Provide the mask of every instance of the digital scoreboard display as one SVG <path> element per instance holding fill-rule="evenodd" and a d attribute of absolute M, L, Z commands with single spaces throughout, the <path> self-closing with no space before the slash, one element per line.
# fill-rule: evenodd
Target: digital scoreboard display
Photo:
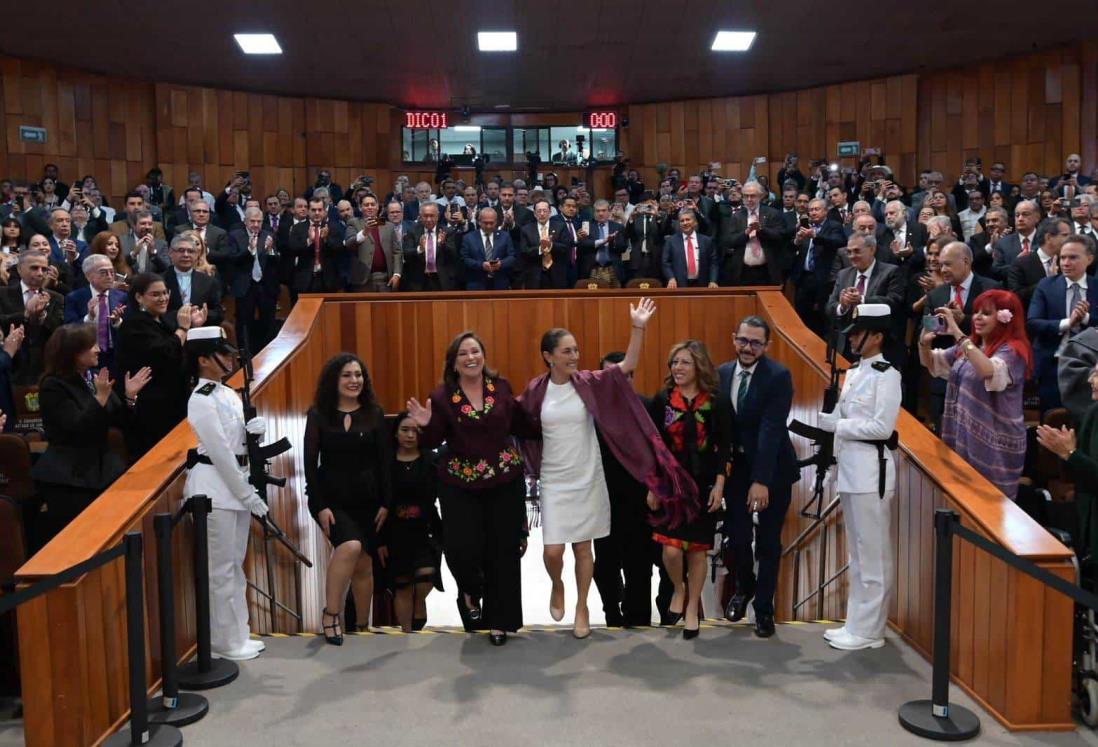
<path fill-rule="evenodd" d="M 589 111 L 584 113 L 583 118 L 582 126 L 592 129 L 615 129 L 618 125 L 618 113 L 615 111 Z"/>
<path fill-rule="evenodd" d="M 409 129 L 444 129 L 448 128 L 448 113 L 436 111 L 407 111 L 405 114 L 405 127 Z"/>

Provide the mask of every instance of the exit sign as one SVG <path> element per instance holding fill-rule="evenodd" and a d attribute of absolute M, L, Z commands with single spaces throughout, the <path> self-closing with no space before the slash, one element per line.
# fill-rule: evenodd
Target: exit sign
<path fill-rule="evenodd" d="M 838 155 L 840 158 L 847 157 L 858 157 L 861 152 L 860 141 L 842 141 L 838 143 Z"/>
<path fill-rule="evenodd" d="M 25 142 L 36 143 L 43 144 L 47 142 L 47 130 L 41 127 L 20 125 L 19 130 L 20 139 Z"/>

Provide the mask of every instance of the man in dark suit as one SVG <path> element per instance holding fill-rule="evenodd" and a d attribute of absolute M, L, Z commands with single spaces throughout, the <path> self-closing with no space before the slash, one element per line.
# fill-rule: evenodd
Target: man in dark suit
<path fill-rule="evenodd" d="M 642 195 L 642 199 L 630 214 L 625 226 L 625 237 L 629 244 L 627 251 L 628 260 L 623 253 L 623 261 L 627 281 L 633 278 L 648 278 L 658 280 L 662 277 L 662 256 L 664 240 L 662 222 L 657 215 L 658 205 L 652 193 L 647 192 Z"/>
<path fill-rule="evenodd" d="M 269 232 L 276 237 L 276 250 L 278 247 L 277 242 L 277 238 L 282 221 L 286 216 L 288 211 L 284 211 L 279 198 L 275 195 L 268 195 L 264 201 L 263 230 Z"/>
<path fill-rule="evenodd" d="M 1088 327 L 1098 326 L 1098 309 L 1098 283 L 1086 273 L 1095 259 L 1095 244 L 1091 237 L 1072 235 L 1063 242 L 1059 252 L 1060 274 L 1044 278 L 1036 285 L 1026 318 L 1026 328 L 1032 342 L 1041 413 L 1062 405 L 1057 380 L 1057 368 L 1056 353 L 1070 336 Z"/>
<path fill-rule="evenodd" d="M 230 233 L 230 242 L 233 254 L 240 257 L 235 263 L 236 269 L 229 289 L 236 302 L 235 324 L 238 343 L 248 339 L 250 352 L 258 352 L 275 336 L 275 313 L 279 294 L 278 267 L 279 259 L 272 232 L 263 229 L 263 213 L 259 208 L 251 207 L 246 210 L 244 228 Z M 246 339 L 243 333 L 246 327 L 249 333 Z"/>
<path fill-rule="evenodd" d="M 627 245 L 622 225 L 610 219 L 610 206 L 608 201 L 599 199 L 594 204 L 594 218 L 590 226 L 590 234 L 580 239 L 577 245 L 577 260 L 576 267 L 577 277 L 581 279 L 592 278 L 605 280 L 612 288 L 619 288 L 623 285 L 624 271 L 622 267 L 621 256 Z"/>
<path fill-rule="evenodd" d="M 1037 231 L 1036 239 L 1037 249 L 1027 254 L 1016 257 L 1008 272 L 1006 288 L 1019 296 L 1024 308 L 1028 309 L 1033 294 L 1040 281 L 1059 272 L 1058 257 L 1062 244 L 1072 233 L 1072 223 L 1065 218 L 1053 218 L 1041 224 Z"/>
<path fill-rule="evenodd" d="M 185 304 L 201 307 L 205 305 L 207 312 L 206 326 L 219 326 L 224 319 L 221 283 L 215 278 L 194 269 L 198 254 L 198 248 L 190 238 L 178 234 L 173 240 L 169 253 L 172 265 L 163 275 L 165 285 L 170 294 L 167 312 L 162 318 L 165 324 L 173 330 L 177 327 L 176 311 Z"/>
<path fill-rule="evenodd" d="M 799 225 L 793 242 L 797 249 L 796 261 L 792 269 L 791 278 L 795 287 L 795 307 L 802 321 L 811 329 L 822 337 L 826 335 L 827 323 L 824 311 L 830 290 L 830 270 L 839 249 L 845 246 L 846 241 L 841 224 L 827 218 L 827 208 L 824 200 L 818 198 L 810 201 L 808 206 L 807 225 Z"/>
<path fill-rule="evenodd" d="M 81 263 L 87 255 L 89 247 L 87 243 L 73 238 L 71 214 L 65 209 L 58 207 L 50 210 L 48 223 L 51 232 L 48 238 L 51 248 L 51 258 L 54 263 L 66 263 L 73 272 L 74 276 L 81 275 Z"/>
<path fill-rule="evenodd" d="M 940 272 L 945 283 L 929 292 L 924 307 L 924 314 L 918 331 L 929 329 L 927 320 L 935 315 L 937 309 L 947 307 L 955 317 L 961 330 L 967 334 L 971 333 L 972 301 L 985 291 L 999 288 L 1001 284 L 990 278 L 972 273 L 972 253 L 968 245 L 960 241 L 953 241 L 942 248 L 939 260 Z M 940 432 L 940 423 L 943 410 L 946 380 L 931 377 L 929 384 L 930 405 L 929 409 L 936 430 Z M 911 399 L 911 389 L 919 384 L 912 375 L 904 381 L 907 392 L 905 398 Z"/>
<path fill-rule="evenodd" d="M 43 372 L 43 356 L 46 343 L 52 332 L 63 323 L 64 297 L 57 292 L 45 289 L 49 266 L 48 255 L 44 252 L 26 250 L 20 254 L 18 268 L 20 281 L 0 288 L 0 327 L 5 335 L 15 326 L 22 326 L 25 334 L 24 343 L 14 359 L 14 372 L 12 383 L 18 386 L 35 385 Z"/>
<path fill-rule="evenodd" d="M 308 220 L 308 201 L 304 198 L 298 197 L 293 200 L 291 209 L 285 212 L 278 222 L 277 228 L 274 232 L 276 239 L 276 248 L 279 253 L 280 259 L 279 274 L 280 282 L 288 288 L 292 305 L 296 303 L 297 292 L 294 287 L 295 255 L 289 251 L 289 237 L 294 226 Z"/>
<path fill-rule="evenodd" d="M 782 253 L 785 241 L 784 223 L 776 210 L 761 204 L 766 190 L 756 181 L 749 181 L 742 189 L 744 209 L 733 213 L 729 233 L 729 245 L 721 248 L 724 258 L 722 264 L 722 283 L 726 285 L 780 285 L 782 281 L 783 258 Z"/>
<path fill-rule="evenodd" d="M 349 219 L 346 224 L 344 245 L 352 254 L 351 258 L 349 282 L 351 289 L 360 292 L 387 292 L 399 290 L 403 266 L 403 251 L 395 226 L 378 215 L 380 207 L 376 197 L 369 193 L 362 196 L 361 207 L 362 217 Z"/>
<path fill-rule="evenodd" d="M 204 196 L 201 188 L 190 186 L 183 191 L 183 204 L 172 207 L 164 206 L 164 224 L 166 236 L 174 236 L 179 226 L 190 222 L 190 206 L 194 200 L 201 200 Z"/>
<path fill-rule="evenodd" d="M 973 254 L 973 271 L 980 275 L 991 277 L 993 266 L 993 255 L 994 245 L 1004 236 L 1011 232 L 1008 213 L 1002 208 L 994 207 L 988 209 L 982 219 L 983 230 L 973 235 L 967 242 Z"/>
<path fill-rule="evenodd" d="M 906 329 L 900 329 L 901 322 L 906 326 L 906 315 L 902 314 L 902 306 L 906 291 L 903 274 L 898 266 L 876 261 L 877 242 L 875 236 L 855 232 L 848 238 L 846 249 L 851 266 L 840 271 L 826 306 L 826 316 L 835 329 L 847 326 L 855 307 L 864 303 L 888 304 L 893 311 L 892 317 L 897 328 L 893 332 L 886 356 L 893 365 L 901 368 L 905 351 L 902 342 Z M 839 347 L 849 359 L 853 359 L 843 338 Z"/>
<path fill-rule="evenodd" d="M 455 241 L 448 241 L 447 232 L 438 226 L 440 207 L 437 203 L 428 201 L 420 203 L 419 221 L 413 229 L 403 236 L 403 264 L 402 289 L 415 292 L 451 291 L 460 289 L 461 264 Z"/>
<path fill-rule="evenodd" d="M 115 274 L 110 260 L 104 255 L 91 255 L 82 262 L 82 269 L 88 284 L 65 295 L 63 323 L 93 323 L 97 330 L 97 342 L 100 348 L 98 364 L 111 372 L 112 378 L 119 379 L 114 364 L 115 334 L 122 321 L 127 306 L 127 296 L 125 292 L 114 288 Z"/>
<path fill-rule="evenodd" d="M 243 224 L 244 197 L 241 190 L 247 181 L 240 175 L 235 174 L 223 191 L 217 194 L 214 207 L 217 224 L 227 232 L 234 230 Z"/>
<path fill-rule="evenodd" d="M 734 337 L 736 360 L 724 363 L 718 369 L 721 393 L 727 394 L 730 408 L 732 467 L 724 492 L 726 511 L 724 530 L 731 540 L 736 578 L 736 590 L 726 609 L 726 615 L 733 623 L 745 617 L 748 603 L 754 598 L 756 636 L 765 638 L 774 635 L 774 598 L 781 555 L 781 531 L 791 499 L 792 486 L 799 478 L 797 459 L 787 428 L 794 393 L 791 372 L 781 364 L 766 357 L 770 331 L 766 322 L 758 316 L 749 316 L 739 324 Z M 758 576 L 753 571 L 756 561 L 759 567 Z M 757 527 L 752 519 L 757 514 Z"/>
<path fill-rule="evenodd" d="M 908 221 L 907 207 L 900 200 L 892 200 L 886 204 L 884 212 L 884 227 L 879 238 L 880 248 L 876 257 L 883 262 L 899 265 L 905 267 L 907 274 L 920 271 L 925 261 L 925 249 L 928 242 L 927 228 L 921 223 Z"/>
<path fill-rule="evenodd" d="M 1015 207 L 1015 231 L 1000 238 L 993 247 L 992 258 L 992 276 L 1001 282 L 1006 280 L 1011 265 L 1016 257 L 1036 250 L 1036 230 L 1040 217 L 1040 209 L 1036 202 L 1021 200 Z"/>
<path fill-rule="evenodd" d="M 1005 197 L 1009 197 L 1015 185 L 1005 181 L 1005 165 L 1001 162 L 995 162 L 990 166 L 987 182 L 987 194 L 989 201 L 991 193 L 998 192 L 1002 193 Z"/>
<path fill-rule="evenodd" d="M 510 275 L 515 262 L 515 251 L 511 244 L 509 233 L 496 230 L 496 214 L 494 210 L 487 209 L 478 212 L 479 229 L 465 234 L 462 240 L 461 256 L 465 269 L 467 290 L 506 290 L 510 288 Z"/>
<path fill-rule="evenodd" d="M 663 276 L 667 281 L 667 288 L 690 287 L 716 287 L 720 269 L 719 254 L 712 239 L 696 231 L 696 213 L 691 209 L 682 209 L 678 216 L 678 231 L 665 240 L 662 266 Z"/>
<path fill-rule="evenodd" d="M 562 289 L 567 287 L 567 273 L 570 261 L 572 242 L 565 239 L 564 234 L 569 231 L 563 219 L 552 219 L 550 215 L 550 205 L 546 199 L 538 199 L 532 213 L 534 220 L 523 225 L 520 232 L 520 251 L 526 271 L 522 287 L 529 289 Z"/>
<path fill-rule="evenodd" d="M 492 187 L 491 191 L 499 197 L 492 206 L 497 214 L 497 224 L 500 229 L 509 233 L 512 245 L 518 253 L 512 274 L 512 287 L 524 288 L 527 280 L 536 275 L 535 271 L 540 269 L 540 263 L 536 262 L 537 257 L 529 257 L 521 251 L 523 227 L 535 221 L 533 211 L 515 203 L 515 187 L 508 182 L 497 188 Z M 529 259 L 535 260 L 534 268 L 529 265 Z M 491 193 L 488 201 L 492 203 Z"/>
<path fill-rule="evenodd" d="M 712 239 L 717 237 L 720 226 L 720 212 L 715 201 L 705 194 L 703 178 L 699 175 L 691 175 L 686 182 L 683 198 L 691 204 L 696 212 L 698 225 L 697 230 Z"/>
<path fill-rule="evenodd" d="M 293 279 L 293 289 L 298 293 L 319 293 L 340 291 L 343 285 L 339 272 L 339 259 L 344 250 L 345 226 L 339 222 L 330 222 L 327 208 L 323 199 L 313 199 L 308 202 L 308 220 L 295 224 L 290 231 L 287 244 L 290 252 L 295 258 L 296 264 Z"/>

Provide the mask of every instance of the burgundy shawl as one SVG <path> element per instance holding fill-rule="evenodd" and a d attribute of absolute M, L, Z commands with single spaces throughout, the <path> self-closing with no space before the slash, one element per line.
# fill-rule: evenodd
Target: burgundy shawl
<path fill-rule="evenodd" d="M 596 424 L 612 454 L 634 478 L 660 499 L 662 511 L 651 518 L 652 523 L 673 528 L 696 517 L 700 510 L 697 485 L 670 452 L 619 366 L 615 365 L 598 371 L 577 371 L 572 377 L 572 384 Z M 540 415 L 550 376 L 546 373 L 532 380 L 517 401 L 525 412 L 531 424 L 540 430 Z M 536 480 L 540 472 L 542 440 L 520 439 L 527 475 Z"/>

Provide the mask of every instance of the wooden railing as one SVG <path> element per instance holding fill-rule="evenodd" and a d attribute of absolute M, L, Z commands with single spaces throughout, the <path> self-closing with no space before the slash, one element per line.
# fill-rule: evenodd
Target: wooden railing
<path fill-rule="evenodd" d="M 278 458 L 274 471 L 289 478 L 287 489 L 272 494 L 272 513 L 294 543 L 314 560 L 315 569 L 301 575 L 287 552 L 273 545 L 274 582 L 280 600 L 292 600 L 299 583 L 306 629 L 317 629 L 328 548 L 306 509 L 301 448 L 305 418 L 323 362 L 340 350 L 352 350 L 366 360 L 379 400 L 388 412 L 398 411 L 409 396 L 425 397 L 439 379 L 445 346 L 459 330 L 474 329 L 483 337 L 490 362 L 518 388 L 544 369 L 537 351 L 542 331 L 554 326 L 568 327 L 580 342 L 583 366 L 594 367 L 605 352 L 624 349 L 629 333 L 628 303 L 638 292 L 594 291 L 302 296 L 279 335 L 255 360 L 255 404 L 268 422 L 270 439 L 287 436 L 297 448 Z M 969 548 L 958 551 L 954 630 L 956 680 L 1012 728 L 1059 728 L 1068 725 L 1071 604 Z M 121 564 L 116 563 L 19 609 L 27 745 L 90 744 L 119 725 L 127 713 Z M 896 503 L 897 583 L 890 618 L 897 630 L 923 654 L 930 650 L 931 513 L 935 505 L 949 505 L 988 537 L 1067 576 L 1069 553 L 911 418 L 901 420 L 900 488 Z M 774 291 L 747 289 L 650 290 L 658 305 L 635 381 L 638 392 L 655 392 L 666 373 L 666 356 L 671 344 L 690 336 L 705 341 L 715 362 L 731 358 L 734 322 L 753 312 L 768 318 L 775 327 L 770 354 L 792 368 L 796 393 L 794 416 L 814 423 L 824 380 L 822 342 L 803 327 L 782 295 Z M 176 507 L 182 495 L 182 458 L 195 439 L 183 423 L 18 572 L 24 582 L 55 573 L 112 545 L 130 528 L 141 528 L 152 548 L 151 514 Z M 193 592 L 187 521 L 175 537 L 178 648 L 185 656 L 194 648 Z M 267 591 L 261 543 L 253 541 L 247 562 L 248 579 Z M 149 606 L 149 682 L 159 678 L 156 605 Z M 250 594 L 251 625 L 256 632 L 272 631 L 270 611 L 259 595 Z M 825 594 L 825 616 L 842 616 L 846 582 L 838 582 Z M 841 529 L 829 532 L 828 565 L 846 562 Z M 788 562 L 779 589 L 779 615 L 792 617 Z M 792 509 L 782 536 L 790 542 L 806 524 Z M 281 612 L 275 615 L 275 631 L 295 631 L 297 622 Z M 811 475 L 806 473 L 798 489 L 794 509 L 806 501 Z M 148 572 L 146 600 L 155 600 L 156 575 Z M 801 562 L 812 564 L 820 548 L 808 545 Z"/>

